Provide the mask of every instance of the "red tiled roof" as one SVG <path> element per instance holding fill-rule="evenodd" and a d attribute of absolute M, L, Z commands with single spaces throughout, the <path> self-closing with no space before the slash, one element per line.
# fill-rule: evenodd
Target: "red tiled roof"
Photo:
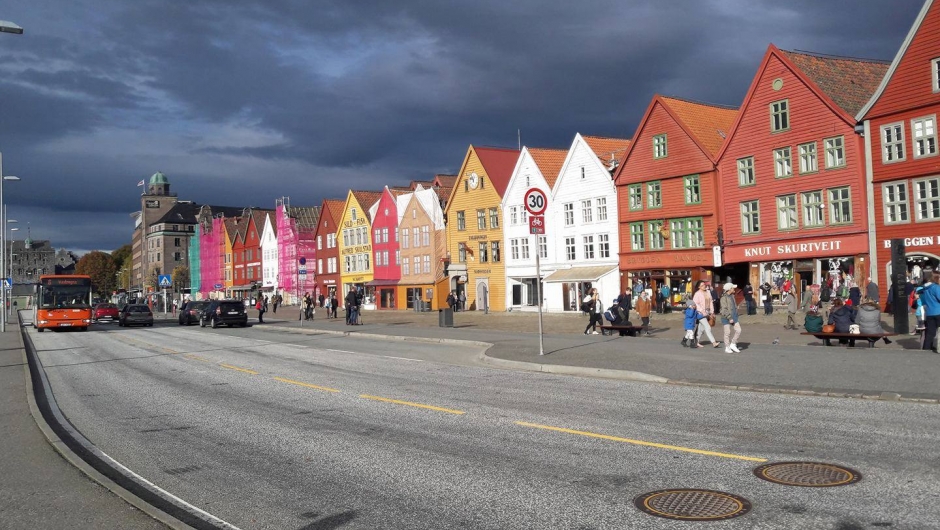
<path fill-rule="evenodd" d="M 553 188 L 558 177 L 562 166 L 567 156 L 567 150 L 561 149 L 529 148 L 528 151 L 538 167 L 550 188 Z"/>
<path fill-rule="evenodd" d="M 449 198 L 451 194 L 453 187 L 445 187 L 441 186 L 441 187 L 432 188 L 436 193 L 440 202 L 446 202 Z"/>
<path fill-rule="evenodd" d="M 345 201 L 337 199 L 324 199 L 323 207 L 327 208 L 332 218 L 334 223 L 339 223 L 343 215 L 343 209 L 345 205 Z"/>
<path fill-rule="evenodd" d="M 410 183 L 410 189 L 415 190 L 419 184 L 426 189 L 433 187 L 434 181 L 412 180 Z"/>
<path fill-rule="evenodd" d="M 458 180 L 458 176 L 456 175 L 436 174 L 433 183 L 446 188 L 451 188 L 455 187 Z"/>
<path fill-rule="evenodd" d="M 713 156 L 720 150 L 738 114 L 738 109 L 727 106 L 696 102 L 672 97 L 660 96 L 661 100 L 693 135 L 698 142 Z"/>
<path fill-rule="evenodd" d="M 505 192 L 519 156 L 519 150 L 511 148 L 475 147 L 473 148 L 485 170 L 489 178 L 500 197 L 504 196 Z"/>
<path fill-rule="evenodd" d="M 273 213 L 273 210 L 259 209 L 251 209 L 251 215 L 254 222 L 255 229 L 260 239 L 263 233 L 264 227 L 265 219 L 268 213 Z"/>
<path fill-rule="evenodd" d="M 581 135 L 584 140 L 602 163 L 608 165 L 612 160 L 617 161 L 621 159 L 632 141 L 627 139 Z"/>
<path fill-rule="evenodd" d="M 237 233 L 237 230 L 240 219 L 239 217 L 225 217 L 223 220 L 223 225 L 226 231 L 227 238 L 233 241 Z"/>
<path fill-rule="evenodd" d="M 369 214 L 369 210 L 371 206 L 380 200 L 383 192 L 377 191 L 359 191 L 351 190 L 351 192 L 359 203 L 363 210 L 363 214 L 368 218 L 371 223 L 372 220 Z"/>
<path fill-rule="evenodd" d="M 877 89 L 891 64 L 885 61 L 829 56 L 795 51 L 779 50 L 786 57 L 843 110 L 854 117 L 865 105 Z"/>

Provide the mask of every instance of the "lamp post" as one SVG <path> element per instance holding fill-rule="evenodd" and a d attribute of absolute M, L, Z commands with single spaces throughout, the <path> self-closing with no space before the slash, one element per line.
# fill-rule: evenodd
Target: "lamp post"
<path fill-rule="evenodd" d="M 10 278 L 10 307 L 7 311 L 8 316 L 12 316 L 13 294 L 12 296 L 13 274 L 13 258 L 14 254 L 13 249 L 15 241 L 12 232 L 19 231 L 19 227 L 10 227 L 10 243 L 9 260 L 7 266 L 9 273 L 6 277 Z M 6 223 L 16 223 L 16 220 L 6 219 Z"/>
<path fill-rule="evenodd" d="M 21 178 L 14 176 L 4 176 L 2 170 L 2 153 L 0 153 L 0 211 L 3 215 L 0 218 L 0 249 L 3 249 L 0 253 L 0 273 L 5 278 L 6 265 L 5 261 L 6 251 L 6 218 L 3 200 L 3 182 L 8 180 L 13 181 L 17 181 Z M 7 315 L 7 303 L 6 288 L 4 287 L 0 292 L 0 304 L 4 308 L 0 313 L 0 332 L 6 332 Z M 0 22 L 0 28 L 2 28 L 2 22 Z"/>

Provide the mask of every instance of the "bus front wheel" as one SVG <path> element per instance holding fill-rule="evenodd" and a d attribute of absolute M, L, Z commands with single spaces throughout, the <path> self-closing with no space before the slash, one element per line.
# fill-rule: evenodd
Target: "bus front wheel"
<path fill-rule="evenodd" d="M 41 333 L 45 331 L 45 328 L 40 327 L 36 329 Z"/>

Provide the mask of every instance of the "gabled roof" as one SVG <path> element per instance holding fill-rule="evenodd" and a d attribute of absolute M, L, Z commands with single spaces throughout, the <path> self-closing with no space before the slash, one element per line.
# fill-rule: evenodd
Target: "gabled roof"
<path fill-rule="evenodd" d="M 456 186 L 459 177 L 457 175 L 437 174 L 432 182 L 432 186 L 436 186 L 448 188 L 452 188 Z"/>
<path fill-rule="evenodd" d="M 345 200 L 335 199 L 324 199 L 324 207 L 328 208 L 330 215 L 335 223 L 339 223 L 339 222 L 343 215 L 343 210 L 345 206 Z"/>
<path fill-rule="evenodd" d="M 435 187 L 431 189 L 433 189 L 436 193 L 440 202 L 445 203 L 449 198 L 454 187 Z"/>
<path fill-rule="evenodd" d="M 362 214 L 368 216 L 370 223 L 372 220 L 369 211 L 370 207 L 374 204 L 381 198 L 382 192 L 374 191 L 362 191 L 350 190 L 350 192 L 355 198 L 364 211 Z"/>
<path fill-rule="evenodd" d="M 239 207 L 234 207 L 203 205 L 191 202 L 185 201 L 183 202 L 178 202 L 159 219 L 155 224 L 194 224 L 198 222 L 197 216 L 203 207 L 210 209 L 213 215 L 223 214 L 227 217 L 236 217 L 242 214 L 243 208 Z"/>
<path fill-rule="evenodd" d="M 236 229 L 236 235 L 237 239 L 244 243 L 246 239 L 247 234 L 250 220 L 250 216 L 247 215 L 237 218 Z"/>
<path fill-rule="evenodd" d="M 269 224 L 275 237 L 277 236 L 277 223 L 273 212 L 265 213 L 265 224 Z M 264 229 L 262 224 L 262 233 Z"/>
<path fill-rule="evenodd" d="M 567 155 L 567 150 L 561 149 L 533 148 L 527 148 L 530 155 L 539 169 L 543 177 L 547 182 L 549 189 L 553 188 Z"/>
<path fill-rule="evenodd" d="M 268 213 L 273 213 L 273 210 L 259 209 L 251 209 L 251 217 L 260 240 L 264 227 L 265 219 Z"/>
<path fill-rule="evenodd" d="M 619 161 L 622 157 L 631 143 L 631 139 L 625 139 L 617 138 L 582 135 L 583 139 L 603 164 L 607 167 L 613 161 Z"/>
<path fill-rule="evenodd" d="M 720 150 L 731 128 L 738 113 L 738 109 L 734 107 L 693 101 L 674 97 L 661 96 L 660 100 L 672 113 L 681 125 L 685 127 L 697 143 L 713 156 Z"/>
<path fill-rule="evenodd" d="M 287 213 L 289 217 L 295 219 L 295 224 L 297 228 L 314 228 L 318 225 L 321 212 L 321 206 L 312 206 L 310 207 L 289 207 Z"/>
<path fill-rule="evenodd" d="M 414 180 L 410 181 L 410 188 L 415 191 L 419 185 L 426 189 L 430 188 L 434 185 L 434 181 Z"/>
<path fill-rule="evenodd" d="M 854 117 L 868 102 L 884 78 L 889 66 L 887 61 L 841 57 L 786 50 L 780 50 L 792 63 L 824 93 L 844 111 Z"/>
<path fill-rule="evenodd" d="M 869 100 L 856 114 L 856 120 L 862 121 L 877 101 L 879 100 L 913 41 L 931 8 L 934 0 L 926 0 L 919 14 L 881 81 L 877 88 Z"/>
<path fill-rule="evenodd" d="M 230 241 L 234 242 L 234 240 L 238 235 L 237 226 L 240 218 L 234 217 L 225 217 L 223 220 L 223 226 L 226 232 L 226 236 Z"/>
<path fill-rule="evenodd" d="M 504 196 L 518 158 L 520 153 L 518 149 L 510 148 L 480 147 L 473 148 L 485 170 L 488 177 L 500 197 Z"/>

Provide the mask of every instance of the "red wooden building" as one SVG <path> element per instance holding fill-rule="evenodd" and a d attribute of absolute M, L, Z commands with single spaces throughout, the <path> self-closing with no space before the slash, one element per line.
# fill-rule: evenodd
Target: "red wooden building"
<path fill-rule="evenodd" d="M 870 244 L 873 248 L 871 277 L 879 284 L 881 299 L 885 303 L 891 282 L 890 243 L 891 238 L 905 238 L 907 254 L 907 275 L 916 285 L 926 280 L 925 270 L 936 270 L 940 262 L 940 157 L 938 153 L 937 118 L 940 113 L 940 3 L 928 0 L 924 5 L 877 91 L 857 116 L 864 126 L 869 173 L 868 177 L 872 187 L 871 213 L 876 228 L 871 235 Z"/>
<path fill-rule="evenodd" d="M 405 195 L 410 196 L 412 192 L 403 190 L 390 190 L 387 185 L 382 192 L 381 197 L 375 206 L 369 204 L 373 235 L 372 242 L 373 264 L 373 279 L 367 285 L 375 288 L 376 309 L 397 309 L 396 287 L 401 279 L 401 270 L 399 257 L 399 211 L 398 198 Z M 408 205 L 406 201 L 402 206 Z"/>
<path fill-rule="evenodd" d="M 773 285 L 775 300 L 785 279 L 792 277 L 799 291 L 823 278 L 851 276 L 862 283 L 867 274 L 869 257 L 867 199 L 864 175 L 863 140 L 856 130 L 855 115 L 871 96 L 887 69 L 887 63 L 780 50 L 771 44 L 766 53 L 742 105 L 740 113 L 719 156 L 720 198 L 724 208 L 723 231 L 723 259 L 727 264 L 739 266 L 732 278 L 739 286 L 749 282 L 755 287 L 767 281 Z"/>
<path fill-rule="evenodd" d="M 690 283 L 702 279 L 710 279 L 715 267 L 713 247 L 717 246 L 722 204 L 717 194 L 716 156 L 737 115 L 737 109 L 656 95 L 652 100 L 615 174 L 619 217 L 621 289 L 631 288 L 639 279 L 647 287 L 658 289 L 662 283 L 667 284 L 675 295 L 691 292 Z"/>
<path fill-rule="evenodd" d="M 322 204 L 320 216 L 315 233 L 316 245 L 316 276 L 320 292 L 327 297 L 335 295 L 341 308 L 344 295 L 337 290 L 340 284 L 339 253 L 337 242 L 338 223 L 341 217 L 345 201 L 336 199 L 325 199 Z"/>

